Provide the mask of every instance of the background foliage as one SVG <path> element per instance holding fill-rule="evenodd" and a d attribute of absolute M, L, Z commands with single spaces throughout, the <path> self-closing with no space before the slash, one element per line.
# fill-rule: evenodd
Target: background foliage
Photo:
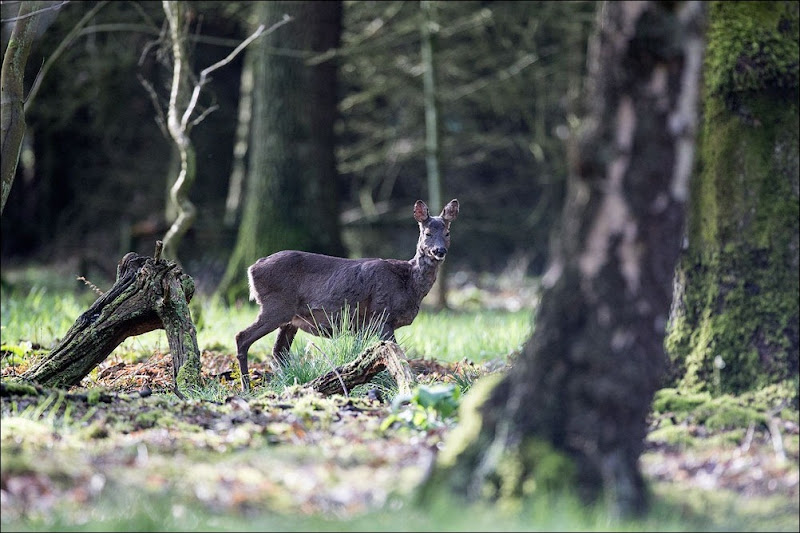
<path fill-rule="evenodd" d="M 28 259 L 74 265 L 72 269 L 94 280 L 112 279 L 116 261 L 129 250 L 149 254 L 169 223 L 167 192 L 177 164 L 170 142 L 157 125 L 157 114 L 139 76 L 152 84 L 163 102 L 169 80 L 164 51 L 154 44 L 163 25 L 163 12 L 158 2 L 111 2 L 102 9 L 42 79 L 42 87 L 28 113 L 28 132 L 16 179 L 3 216 L 1 249 L 4 262 Z M 566 135 L 580 85 L 586 39 L 595 7 L 592 2 L 436 2 L 436 55 L 442 128 L 442 169 L 446 199 L 458 197 L 468 215 L 460 219 L 450 263 L 463 270 L 503 270 L 510 256 L 534 275 L 542 270 L 548 249 L 547 236 L 562 198 Z M 427 199 L 418 2 L 344 2 L 342 46 L 339 52 L 339 107 L 337 165 L 343 236 L 350 256 L 412 257 L 415 235 L 409 209 L 417 198 Z M 198 220 L 183 242 L 179 255 L 201 289 L 212 288 L 221 275 L 235 240 L 235 227 L 222 224 L 231 171 L 243 55 L 215 74 L 203 93 L 202 106 L 220 106 L 191 132 L 197 153 L 198 176 L 190 197 L 198 209 Z M 188 22 L 197 36 L 191 49 L 195 72 L 219 60 L 251 32 L 254 11 L 248 2 L 191 2 Z M 48 15 L 29 59 L 26 83 L 31 84 L 45 61 L 67 33 L 96 2 L 73 2 Z M 3 19 L 14 17 L 14 6 L 3 4 Z M 11 26 L 3 24 L 4 47 Z"/>

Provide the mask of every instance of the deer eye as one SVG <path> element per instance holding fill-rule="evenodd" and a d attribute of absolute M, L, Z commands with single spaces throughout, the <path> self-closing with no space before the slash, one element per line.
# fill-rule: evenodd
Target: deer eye
<path fill-rule="evenodd" d="M 448 230 L 445 234 L 446 237 L 449 237 L 450 236 L 450 232 Z"/>
<path fill-rule="evenodd" d="M 425 231 L 425 236 L 429 237 L 433 234 L 429 231 Z"/>

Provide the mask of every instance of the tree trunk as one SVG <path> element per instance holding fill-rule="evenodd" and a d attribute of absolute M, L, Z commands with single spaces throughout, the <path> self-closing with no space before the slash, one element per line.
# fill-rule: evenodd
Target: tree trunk
<path fill-rule="evenodd" d="M 171 44 L 173 74 L 167 116 L 167 128 L 177 149 L 180 160 L 180 169 L 177 178 L 170 188 L 169 200 L 175 213 L 175 218 L 163 239 L 165 256 L 171 259 L 177 260 L 179 247 L 183 237 L 193 223 L 196 215 L 196 208 L 189 198 L 189 192 L 196 179 L 196 158 L 194 148 L 189 135 L 190 129 L 182 118 L 188 104 L 190 91 L 189 84 L 190 63 L 186 48 L 187 28 L 184 18 L 184 6 L 182 1 L 162 0 L 163 7 L 169 27 Z"/>
<path fill-rule="evenodd" d="M 296 55 L 274 53 L 275 48 L 306 52 L 309 56 L 340 46 L 342 6 L 340 1 L 320 2 L 276 2 L 259 2 L 256 7 L 259 19 L 269 23 L 289 14 L 293 21 L 262 39 L 250 52 L 256 54 L 254 65 L 253 117 L 245 202 L 236 244 L 217 292 L 229 299 L 247 296 L 246 269 L 258 258 L 286 248 L 295 248 L 334 255 L 344 255 L 344 249 L 340 236 L 337 176 L 334 152 L 334 126 L 337 110 L 337 69 L 334 58 L 311 66 Z"/>
<path fill-rule="evenodd" d="M 42 7 L 44 3 L 24 1 L 20 3 L 19 11 L 4 55 L 0 77 L 1 112 L 2 134 L 0 156 L 0 176 L 2 185 L 0 210 L 1 214 L 13 184 L 26 127 L 24 109 L 24 77 L 27 60 L 37 29 L 39 16 L 34 13 Z"/>
<path fill-rule="evenodd" d="M 247 53 L 244 58 L 240 80 L 240 87 L 236 134 L 234 145 L 232 168 L 230 176 L 228 192 L 225 205 L 224 223 L 226 227 L 234 228 L 239 216 L 247 164 L 246 158 L 248 146 L 250 142 L 250 127 L 252 116 L 253 82 L 253 53 Z"/>
<path fill-rule="evenodd" d="M 679 250 L 693 154 L 696 101 L 703 55 L 702 3 L 608 2 L 599 11 L 598 32 L 590 47 L 587 111 L 575 166 L 570 171 L 567 200 L 562 214 L 561 247 L 547 274 L 534 332 L 508 376 L 477 384 L 464 408 L 458 430 L 452 434 L 427 483 L 426 489 L 442 485 L 468 498 L 517 499 L 539 490 L 574 490 L 588 502 L 604 496 L 609 513 L 627 515 L 647 509 L 646 492 L 638 464 L 646 431 L 646 417 L 664 365 L 663 337 L 671 299 L 672 277 Z"/>
<path fill-rule="evenodd" d="M 109 356 L 115 348 L 127 338 L 161 328 L 165 329 L 172 356 L 175 390 L 179 395 L 181 389 L 200 386 L 200 358 L 195 329 L 188 305 L 194 293 L 194 283 L 191 277 L 183 273 L 174 262 L 159 259 L 160 248 L 153 259 L 131 252 L 125 255 L 118 265 L 116 282 L 112 288 L 95 301 L 93 305 L 79 317 L 57 346 L 45 357 L 26 371 L 22 377 L 49 387 L 68 387 L 76 385 L 93 369 Z"/>
<path fill-rule="evenodd" d="M 711 6 L 703 123 L 700 141 L 701 172 L 693 187 L 687 234 L 688 244 L 676 275 L 676 295 L 666 345 L 671 358 L 671 375 L 684 386 L 707 389 L 713 392 L 740 392 L 798 376 L 798 330 L 800 289 L 798 219 L 800 215 L 798 148 L 798 2 L 714 2 Z"/>
<path fill-rule="evenodd" d="M 442 185 L 440 169 L 440 133 L 439 106 L 437 98 L 434 35 L 437 30 L 434 4 L 429 0 L 421 0 L 420 5 L 423 14 L 421 24 L 421 55 L 423 67 L 423 85 L 425 116 L 425 132 L 426 160 L 428 191 L 428 204 L 435 213 L 442 208 Z M 441 265 L 438 277 L 431 292 L 434 298 L 434 304 L 437 309 L 445 309 L 447 305 L 446 263 Z"/>

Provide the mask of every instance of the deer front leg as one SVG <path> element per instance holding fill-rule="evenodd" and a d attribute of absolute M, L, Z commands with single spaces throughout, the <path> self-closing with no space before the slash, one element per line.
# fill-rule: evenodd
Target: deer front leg
<path fill-rule="evenodd" d="M 236 334 L 235 339 L 237 350 L 237 359 L 241 375 L 242 391 L 249 391 L 250 387 L 247 358 L 248 350 L 253 343 L 277 328 L 280 322 L 270 321 L 268 317 L 262 311 L 255 322 L 243 330 Z"/>
<path fill-rule="evenodd" d="M 298 329 L 298 328 L 290 323 L 280 327 L 273 349 L 273 357 L 278 365 L 283 366 L 286 364 L 289 350 Z"/>
<path fill-rule="evenodd" d="M 237 359 L 239 367 L 240 373 L 240 378 L 243 392 L 250 391 L 250 386 L 249 373 L 247 359 L 247 353 L 243 354 L 237 354 Z"/>

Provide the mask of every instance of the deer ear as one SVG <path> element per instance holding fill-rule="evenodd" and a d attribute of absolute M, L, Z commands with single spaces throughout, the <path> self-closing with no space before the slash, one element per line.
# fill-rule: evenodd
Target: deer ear
<path fill-rule="evenodd" d="M 459 211 L 459 203 L 457 199 L 452 199 L 444 208 L 440 216 L 449 223 L 457 218 Z"/>
<path fill-rule="evenodd" d="M 421 200 L 416 200 L 414 207 L 414 212 L 413 210 L 415 220 L 419 223 L 423 223 L 429 218 L 429 214 L 427 205 Z"/>

